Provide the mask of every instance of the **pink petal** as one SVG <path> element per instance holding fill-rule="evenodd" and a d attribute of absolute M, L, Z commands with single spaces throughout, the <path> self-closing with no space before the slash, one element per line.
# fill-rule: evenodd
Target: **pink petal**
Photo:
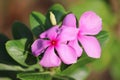
<path fill-rule="evenodd" d="M 38 39 L 36 40 L 35 40 L 31 47 L 32 51 L 32 54 L 37 57 L 38 56 L 42 53 L 45 48 L 49 45 L 47 40 Z"/>
<path fill-rule="evenodd" d="M 71 64 L 76 63 L 77 59 L 77 56 L 75 50 L 71 47 L 67 45 L 62 44 L 60 45 L 58 46 L 60 47 L 56 47 L 56 49 L 58 53 L 58 54 L 63 62 L 66 64 Z"/>
<path fill-rule="evenodd" d="M 52 27 L 46 31 L 40 34 L 40 38 L 47 38 L 51 39 L 56 38 L 57 34 L 57 32 L 59 28 L 58 26 L 54 26 Z"/>
<path fill-rule="evenodd" d="M 76 18 L 74 14 L 69 14 L 66 16 L 65 17 L 63 21 L 62 25 L 64 25 L 68 27 L 76 27 Z"/>
<path fill-rule="evenodd" d="M 75 49 L 76 51 L 77 57 L 80 57 L 82 53 L 83 50 L 82 49 L 78 43 L 77 39 L 72 41 L 71 42 L 70 40 L 69 45 Z"/>
<path fill-rule="evenodd" d="M 83 34 L 89 34 L 87 35 L 91 34 L 89 35 L 95 35 L 99 33 L 102 29 L 102 21 L 100 17 L 95 13 L 91 11 L 90 11 L 83 13 L 83 14 L 80 19 L 79 22 L 79 26 L 80 30 L 82 33 Z"/>
<path fill-rule="evenodd" d="M 48 48 L 44 54 L 44 55 L 41 61 L 40 60 L 40 65 L 42 65 L 44 67 L 55 67 L 60 66 L 61 62 L 61 61 L 57 55 L 56 55 L 54 51 L 54 47 L 48 47 Z"/>
<path fill-rule="evenodd" d="M 101 49 L 100 45 L 98 41 L 95 37 L 91 36 L 81 36 L 80 35 L 79 40 L 81 43 L 85 51 L 89 57 L 98 58 L 100 58 L 101 54 Z"/>
<path fill-rule="evenodd" d="M 76 39 L 78 31 L 78 29 L 73 27 L 69 27 L 63 26 L 62 27 L 61 26 L 62 30 L 59 36 L 57 37 L 59 38 L 61 42 L 72 40 Z"/>

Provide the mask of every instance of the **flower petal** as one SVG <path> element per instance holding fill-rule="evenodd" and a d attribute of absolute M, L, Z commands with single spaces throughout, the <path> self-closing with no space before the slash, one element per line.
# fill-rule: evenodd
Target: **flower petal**
<path fill-rule="evenodd" d="M 82 53 L 83 50 L 82 49 L 78 43 L 77 39 L 72 41 L 71 42 L 70 40 L 69 45 L 75 49 L 76 51 L 77 57 L 80 57 Z"/>
<path fill-rule="evenodd" d="M 99 33 L 102 29 L 102 22 L 101 18 L 97 15 L 95 15 L 97 14 L 91 11 L 89 11 L 84 13 L 83 14 L 80 19 L 79 21 L 79 25 L 80 31 L 83 33 L 81 34 L 95 35 Z"/>
<path fill-rule="evenodd" d="M 38 56 L 40 55 L 45 48 L 49 45 L 47 40 L 40 39 L 36 39 L 38 40 L 35 40 L 31 47 L 32 51 L 32 54 L 37 57 Z"/>
<path fill-rule="evenodd" d="M 61 42 L 72 40 L 76 39 L 78 31 L 78 29 L 73 27 L 69 27 L 63 26 L 62 27 L 61 26 L 62 30 L 59 36 L 57 37 L 59 38 Z"/>
<path fill-rule="evenodd" d="M 74 14 L 69 14 L 66 16 L 65 17 L 62 24 L 63 25 L 70 27 L 76 27 L 76 18 Z"/>
<path fill-rule="evenodd" d="M 47 38 L 51 39 L 56 38 L 57 34 L 57 32 L 59 29 L 59 27 L 57 26 L 53 26 L 53 27 L 44 32 L 40 34 L 40 38 Z"/>
<path fill-rule="evenodd" d="M 61 62 L 61 61 L 57 55 L 56 55 L 54 51 L 54 47 L 48 47 L 48 48 L 44 54 L 44 55 L 41 61 L 40 60 L 40 65 L 42 65 L 44 67 L 55 67 L 60 66 Z"/>
<path fill-rule="evenodd" d="M 58 53 L 58 54 L 62 61 L 66 64 L 71 64 L 76 63 L 77 59 L 77 55 L 74 49 L 68 45 L 61 44 L 61 45 L 58 46 L 60 47 L 56 47 L 56 49 Z"/>
<path fill-rule="evenodd" d="M 100 45 L 98 41 L 95 37 L 91 36 L 81 36 L 80 35 L 79 40 L 81 43 L 85 51 L 89 57 L 98 58 L 100 58 L 101 54 L 101 49 Z"/>

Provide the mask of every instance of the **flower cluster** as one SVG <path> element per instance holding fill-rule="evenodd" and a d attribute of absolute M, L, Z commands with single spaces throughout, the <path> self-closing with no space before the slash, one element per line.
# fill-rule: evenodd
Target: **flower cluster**
<path fill-rule="evenodd" d="M 94 58 L 99 58 L 101 54 L 101 49 L 100 45 L 98 41 L 94 36 L 100 32 L 102 28 L 102 21 L 100 17 L 98 15 L 91 11 L 86 11 L 88 12 L 83 13 L 81 17 L 80 18 L 78 26 L 76 24 L 77 20 L 74 14 L 70 13 L 71 14 L 66 15 L 63 21 L 61 26 L 56 25 L 52 27 L 48 30 L 39 35 L 39 39 L 35 40 L 31 47 L 33 55 L 37 57 L 38 56 L 42 54 L 44 55 L 40 61 L 40 65 L 42 65 L 44 67 L 53 67 L 60 66 L 61 62 L 65 63 L 66 64 L 71 64 L 76 63 L 77 59 L 81 56 L 83 49 L 84 49 L 88 56 Z M 82 47 L 80 46 L 81 44 L 82 46 Z"/>

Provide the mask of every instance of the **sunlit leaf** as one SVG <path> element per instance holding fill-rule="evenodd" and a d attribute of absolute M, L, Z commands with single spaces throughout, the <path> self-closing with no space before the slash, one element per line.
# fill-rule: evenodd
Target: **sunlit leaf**
<path fill-rule="evenodd" d="M 26 66 L 28 65 L 25 63 L 25 59 L 26 60 L 28 54 L 26 53 L 25 48 L 26 39 L 22 39 L 18 40 L 11 40 L 6 43 L 6 47 L 7 51 L 12 58 L 20 64 Z"/>
<path fill-rule="evenodd" d="M 45 72 L 43 73 L 21 73 L 17 75 L 17 79 L 18 78 L 22 80 L 51 80 L 52 78 L 49 73 Z"/>
<path fill-rule="evenodd" d="M 4 64 L 0 63 L 0 70 L 3 70 L 8 71 L 6 70 L 11 71 L 24 71 L 24 69 L 23 68 L 19 66 L 13 65 Z"/>
<path fill-rule="evenodd" d="M 86 80 L 86 79 L 90 73 L 90 72 L 87 67 L 83 66 L 84 67 L 80 67 L 68 75 L 71 77 L 72 77 L 77 80 Z"/>
<path fill-rule="evenodd" d="M 54 75 L 52 79 L 53 80 L 76 80 L 74 78 L 67 76 L 55 75 Z"/>

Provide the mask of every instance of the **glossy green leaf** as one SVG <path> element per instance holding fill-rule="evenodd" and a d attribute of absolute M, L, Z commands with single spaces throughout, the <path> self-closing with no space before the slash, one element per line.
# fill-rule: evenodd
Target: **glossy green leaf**
<path fill-rule="evenodd" d="M 38 64 L 32 65 L 29 67 L 25 67 L 25 68 L 19 65 L 7 64 L 0 63 L 0 71 L 17 71 L 15 72 L 22 71 L 27 71 L 25 72 L 38 70 L 40 71 L 43 71 L 43 68 Z"/>
<path fill-rule="evenodd" d="M 18 78 L 22 80 L 51 80 L 52 78 L 50 74 L 46 72 L 42 73 L 21 73 L 17 75 L 17 79 Z"/>
<path fill-rule="evenodd" d="M 14 22 L 12 28 L 12 32 L 14 39 L 19 39 L 24 38 L 31 39 L 32 41 L 33 37 L 33 36 L 31 32 L 26 25 L 20 22 Z"/>
<path fill-rule="evenodd" d="M 18 40 L 11 40 L 6 43 L 6 48 L 9 55 L 17 62 L 22 65 L 27 66 L 27 64 L 25 62 L 26 59 L 28 54 L 27 53 L 25 50 L 25 47 L 26 39 L 22 39 Z"/>
<path fill-rule="evenodd" d="M 67 76 L 66 76 L 57 75 L 53 76 L 52 80 L 76 80 L 74 78 Z"/>
<path fill-rule="evenodd" d="M 58 25 L 62 19 L 63 19 L 66 14 L 66 12 L 63 6 L 59 4 L 56 4 L 54 5 L 49 9 L 47 14 L 46 15 L 46 19 L 45 26 L 47 30 L 48 28 L 52 27 L 52 25 L 50 19 L 50 11 L 54 14 Z"/>
<path fill-rule="evenodd" d="M 105 31 L 101 31 L 100 33 L 96 35 L 96 36 L 102 46 L 105 42 L 106 42 L 106 39 L 107 41 L 109 36 L 108 33 Z"/>
<path fill-rule="evenodd" d="M 88 68 L 89 67 L 83 66 L 84 67 L 80 67 L 68 75 L 71 77 L 72 77 L 77 80 L 87 80 L 85 79 L 89 76 L 90 72 Z"/>
<path fill-rule="evenodd" d="M 42 33 L 44 30 L 45 32 L 44 22 L 45 24 L 45 16 L 42 14 L 38 12 L 33 11 L 30 15 L 30 21 L 31 29 L 33 33 L 37 38 L 41 32 Z"/>
<path fill-rule="evenodd" d="M 9 71 L 23 71 L 25 70 L 21 67 L 16 65 L 12 65 L 4 64 L 0 63 L 0 70 Z"/>

